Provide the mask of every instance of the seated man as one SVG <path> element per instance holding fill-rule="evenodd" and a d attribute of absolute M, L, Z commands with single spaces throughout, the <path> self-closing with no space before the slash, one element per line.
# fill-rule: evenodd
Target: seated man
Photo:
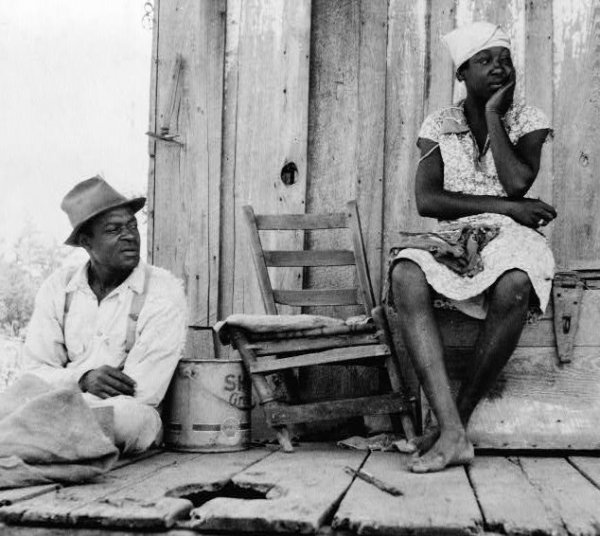
<path fill-rule="evenodd" d="M 162 433 L 161 419 L 157 409 L 163 398 L 183 349 L 186 330 L 186 304 L 182 283 L 166 270 L 147 265 L 140 260 L 140 240 L 135 213 L 145 205 L 145 197 L 128 199 L 117 192 L 99 176 L 78 183 L 65 197 L 60 207 L 68 214 L 73 230 L 65 244 L 84 248 L 90 259 L 80 267 L 59 269 L 44 282 L 38 293 L 24 348 L 24 371 L 35 374 L 56 387 L 80 389 L 89 407 L 109 406 L 113 408 L 115 444 L 125 453 L 140 452 L 161 441 Z"/>

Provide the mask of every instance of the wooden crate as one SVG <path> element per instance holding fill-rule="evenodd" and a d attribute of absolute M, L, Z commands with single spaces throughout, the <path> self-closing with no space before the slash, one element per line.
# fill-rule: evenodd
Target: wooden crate
<path fill-rule="evenodd" d="M 575 339 L 573 356 L 571 363 L 560 363 L 557 353 L 553 321 L 554 310 L 551 304 L 543 317 L 536 323 L 525 327 L 517 348 L 489 394 L 476 409 L 469 424 L 469 436 L 478 448 L 539 449 L 595 449 L 600 447 L 600 334 L 600 288 L 593 272 L 586 281 Z M 441 324 L 446 351 L 446 362 L 454 389 L 458 390 L 461 378 L 465 375 L 480 322 L 457 312 L 439 310 L 437 314 Z M 428 419 L 429 405 L 422 397 L 421 413 L 425 423 Z"/>

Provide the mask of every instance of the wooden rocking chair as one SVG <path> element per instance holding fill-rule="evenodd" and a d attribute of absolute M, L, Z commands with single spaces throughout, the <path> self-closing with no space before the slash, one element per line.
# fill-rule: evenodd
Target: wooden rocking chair
<path fill-rule="evenodd" d="M 376 307 L 367 265 L 356 201 L 350 201 L 344 213 L 321 214 L 255 215 L 252 207 L 246 205 L 243 209 L 248 232 L 249 243 L 267 315 L 278 315 L 277 304 L 296 306 L 362 306 L 365 315 L 371 315 L 372 321 L 354 325 L 345 324 L 293 331 L 285 334 L 251 331 L 235 325 L 228 325 L 228 333 L 231 343 L 240 353 L 265 413 L 268 425 L 275 429 L 279 442 L 285 451 L 293 451 L 287 424 L 378 414 L 391 414 L 393 423 L 400 423 L 407 438 L 413 438 L 414 432 L 411 409 L 401 377 L 399 362 L 393 344 L 384 310 L 381 306 Z M 307 366 L 343 363 L 377 365 L 387 369 L 392 392 L 373 396 L 299 404 L 279 400 L 266 378 L 269 374 Z M 350 288 L 336 289 L 284 290 L 273 288 L 267 267 L 347 266 L 355 265 L 357 286 Z M 318 229 L 346 229 L 351 233 L 353 249 L 284 251 L 280 250 L 263 250 L 259 231 L 313 230 Z"/>

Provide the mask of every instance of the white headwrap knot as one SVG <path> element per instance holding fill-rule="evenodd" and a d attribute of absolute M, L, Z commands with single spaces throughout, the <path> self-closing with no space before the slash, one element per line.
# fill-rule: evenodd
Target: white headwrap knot
<path fill-rule="evenodd" d="M 498 25 L 483 21 L 480 21 L 459 27 L 444 35 L 442 39 L 446 43 L 456 67 L 457 68 L 474 55 L 482 50 L 497 46 L 501 46 L 510 49 L 510 38 Z"/>

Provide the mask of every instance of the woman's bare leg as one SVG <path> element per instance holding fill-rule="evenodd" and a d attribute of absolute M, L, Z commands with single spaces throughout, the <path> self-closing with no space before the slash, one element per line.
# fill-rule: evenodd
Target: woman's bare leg
<path fill-rule="evenodd" d="M 468 439 L 450 390 L 449 382 L 444 363 L 443 346 L 437 323 L 434 317 L 430 290 L 425 277 L 419 266 L 411 261 L 401 260 L 396 265 L 392 274 L 393 291 L 396 308 L 399 314 L 402 336 L 424 391 L 438 421 L 440 434 L 435 443 L 426 453 L 414 462 L 412 470 L 416 472 L 438 471 L 450 465 L 468 463 L 473 457 L 473 448 Z"/>
<path fill-rule="evenodd" d="M 490 305 L 486 319 L 479 334 L 474 353 L 473 362 L 467 378 L 462 384 L 457 401 L 458 410 L 462 421 L 465 427 L 477 404 L 493 385 L 502 369 L 512 354 L 519 340 L 526 319 L 531 289 L 531 283 L 526 273 L 515 269 L 504 273 L 498 280 L 491 292 Z"/>

